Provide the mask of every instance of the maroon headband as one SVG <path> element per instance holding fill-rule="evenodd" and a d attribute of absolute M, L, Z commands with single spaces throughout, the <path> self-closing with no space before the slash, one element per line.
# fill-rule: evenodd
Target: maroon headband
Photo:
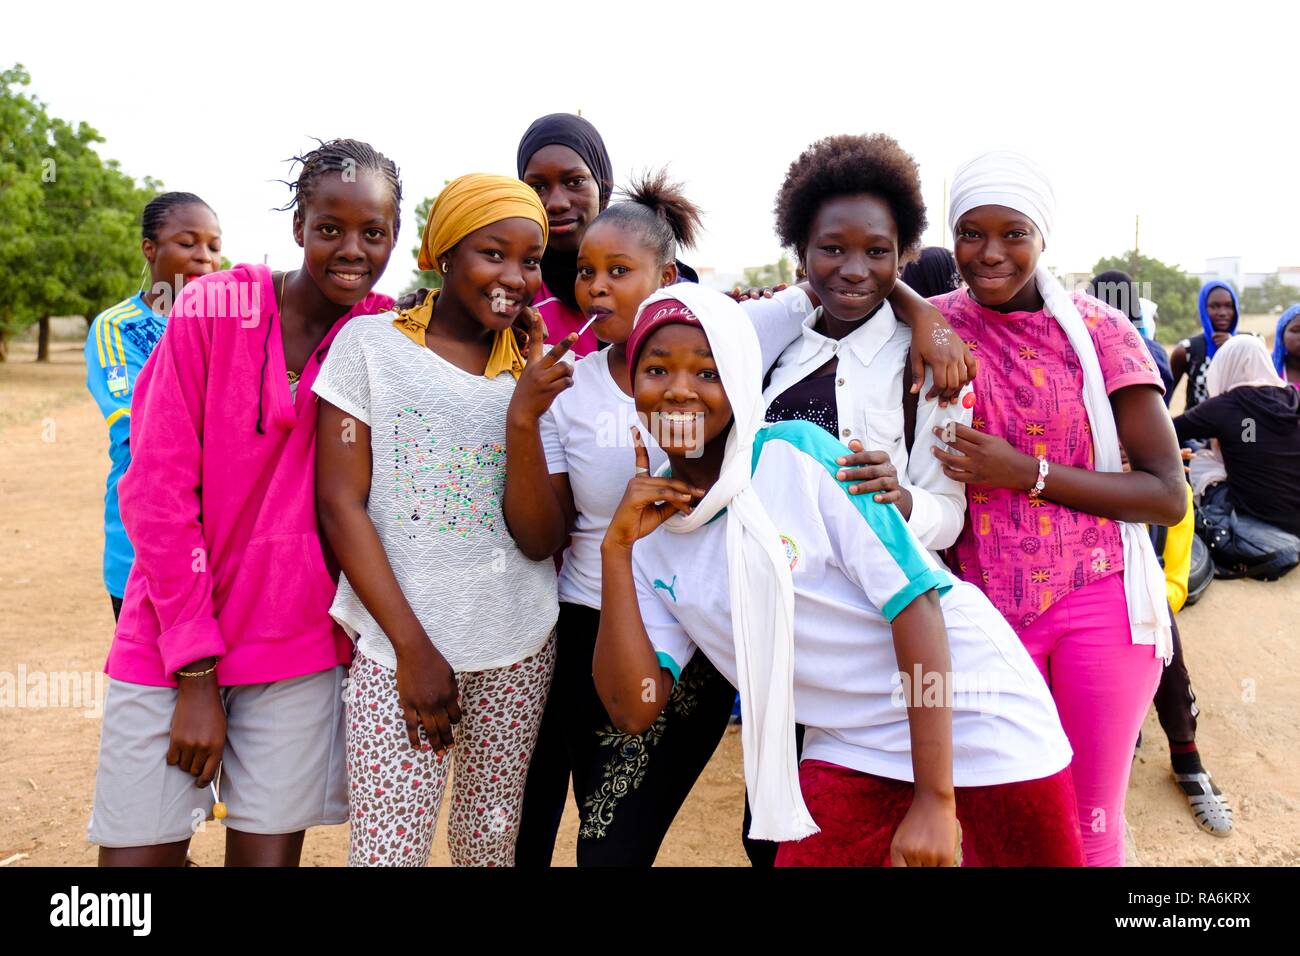
<path fill-rule="evenodd" d="M 673 324 L 687 324 L 702 328 L 701 323 L 686 305 L 675 299 L 663 299 L 657 301 L 643 311 L 633 329 L 626 348 L 630 372 L 634 374 L 639 353 L 650 336 L 661 327 Z"/>

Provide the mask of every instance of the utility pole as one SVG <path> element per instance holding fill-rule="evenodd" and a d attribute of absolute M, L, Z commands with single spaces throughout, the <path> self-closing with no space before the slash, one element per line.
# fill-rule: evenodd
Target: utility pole
<path fill-rule="evenodd" d="M 1130 261 L 1130 276 L 1136 279 L 1139 258 L 1140 238 L 1140 215 L 1135 214 L 1135 229 L 1133 249 Z"/>

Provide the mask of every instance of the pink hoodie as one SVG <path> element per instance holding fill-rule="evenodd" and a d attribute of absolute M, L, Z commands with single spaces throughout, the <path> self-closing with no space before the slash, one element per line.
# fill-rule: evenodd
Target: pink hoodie
<path fill-rule="evenodd" d="M 221 686 L 269 682 L 317 672 L 351 660 L 351 644 L 328 614 L 337 584 L 325 562 L 317 522 L 314 481 L 317 398 L 311 387 L 334 336 L 349 318 L 390 309 L 393 299 L 372 292 L 331 328 L 301 374 L 295 403 L 291 398 L 271 272 L 265 265 L 241 265 L 188 283 L 171 311 L 166 331 L 136 383 L 132 412 L 132 461 L 118 488 L 124 525 L 137 551 L 105 672 L 115 679 L 143 685 L 175 686 L 174 671 L 205 656 L 218 656 L 217 675 Z"/>

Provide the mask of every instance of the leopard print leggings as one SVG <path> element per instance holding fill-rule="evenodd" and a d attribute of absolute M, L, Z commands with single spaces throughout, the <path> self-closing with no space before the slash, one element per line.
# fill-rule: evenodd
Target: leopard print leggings
<path fill-rule="evenodd" d="M 395 672 L 359 656 L 352 666 L 347 697 L 347 763 L 350 803 L 349 866 L 425 866 L 428 862 L 441 803 L 453 758 L 455 766 L 449 814 L 450 861 L 456 866 L 512 866 L 524 786 L 554 668 L 555 635 L 535 656 L 502 668 L 456 674 L 463 718 L 454 728 L 454 747 L 440 759 L 425 742 L 421 750 L 411 749 L 398 699 Z"/>

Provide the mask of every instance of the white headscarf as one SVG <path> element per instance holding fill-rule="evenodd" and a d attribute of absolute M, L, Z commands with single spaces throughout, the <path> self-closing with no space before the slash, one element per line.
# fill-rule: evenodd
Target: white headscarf
<path fill-rule="evenodd" d="M 1024 214 L 1040 229 L 1046 246 L 1054 222 L 1055 200 L 1051 185 L 1042 169 L 1026 157 L 1010 151 L 993 151 L 972 159 L 957 169 L 951 189 L 950 225 L 955 236 L 959 218 L 972 209 L 986 205 L 1001 205 Z M 1084 378 L 1083 398 L 1093 437 L 1095 469 L 1113 473 L 1123 470 L 1118 435 L 1095 345 L 1072 299 L 1062 285 L 1040 262 L 1034 277 L 1047 312 L 1057 320 L 1079 358 Z M 1124 555 L 1124 580 L 1133 644 L 1154 644 L 1156 654 L 1167 662 L 1172 658 L 1172 639 L 1164 576 L 1145 525 L 1120 521 Z"/>
<path fill-rule="evenodd" d="M 1277 373 L 1270 356 L 1261 340 L 1251 334 L 1239 334 L 1233 336 L 1215 352 L 1206 374 L 1207 394 L 1211 399 L 1240 386 L 1287 386 Z M 1208 448 L 1197 451 L 1192 461 L 1190 475 L 1196 498 L 1199 502 L 1209 487 L 1229 479 L 1218 439 L 1212 439 Z"/>
<path fill-rule="evenodd" d="M 761 351 L 755 332 L 740 306 L 726 295 L 693 283 L 680 283 L 654 293 L 638 308 L 638 323 L 656 302 L 675 299 L 689 308 L 703 327 L 734 415 L 718 479 L 690 515 L 676 514 L 663 525 L 671 533 L 689 533 L 703 526 L 723 509 L 727 509 L 726 546 L 733 637 L 736 655 L 737 682 L 742 708 L 742 741 L 745 778 L 752 805 L 751 838 L 779 841 L 797 840 L 819 832 L 803 801 L 799 786 L 794 727 L 793 672 L 794 635 L 793 628 L 794 593 L 789 565 L 777 530 L 751 486 L 752 451 L 756 433 L 764 424 Z"/>
<path fill-rule="evenodd" d="M 1206 383 L 1208 395 L 1214 397 L 1238 387 L 1249 386 L 1269 386 L 1286 387 L 1285 383 L 1277 373 L 1271 357 L 1261 340 L 1252 335 L 1235 335 L 1219 347 L 1207 370 Z"/>

